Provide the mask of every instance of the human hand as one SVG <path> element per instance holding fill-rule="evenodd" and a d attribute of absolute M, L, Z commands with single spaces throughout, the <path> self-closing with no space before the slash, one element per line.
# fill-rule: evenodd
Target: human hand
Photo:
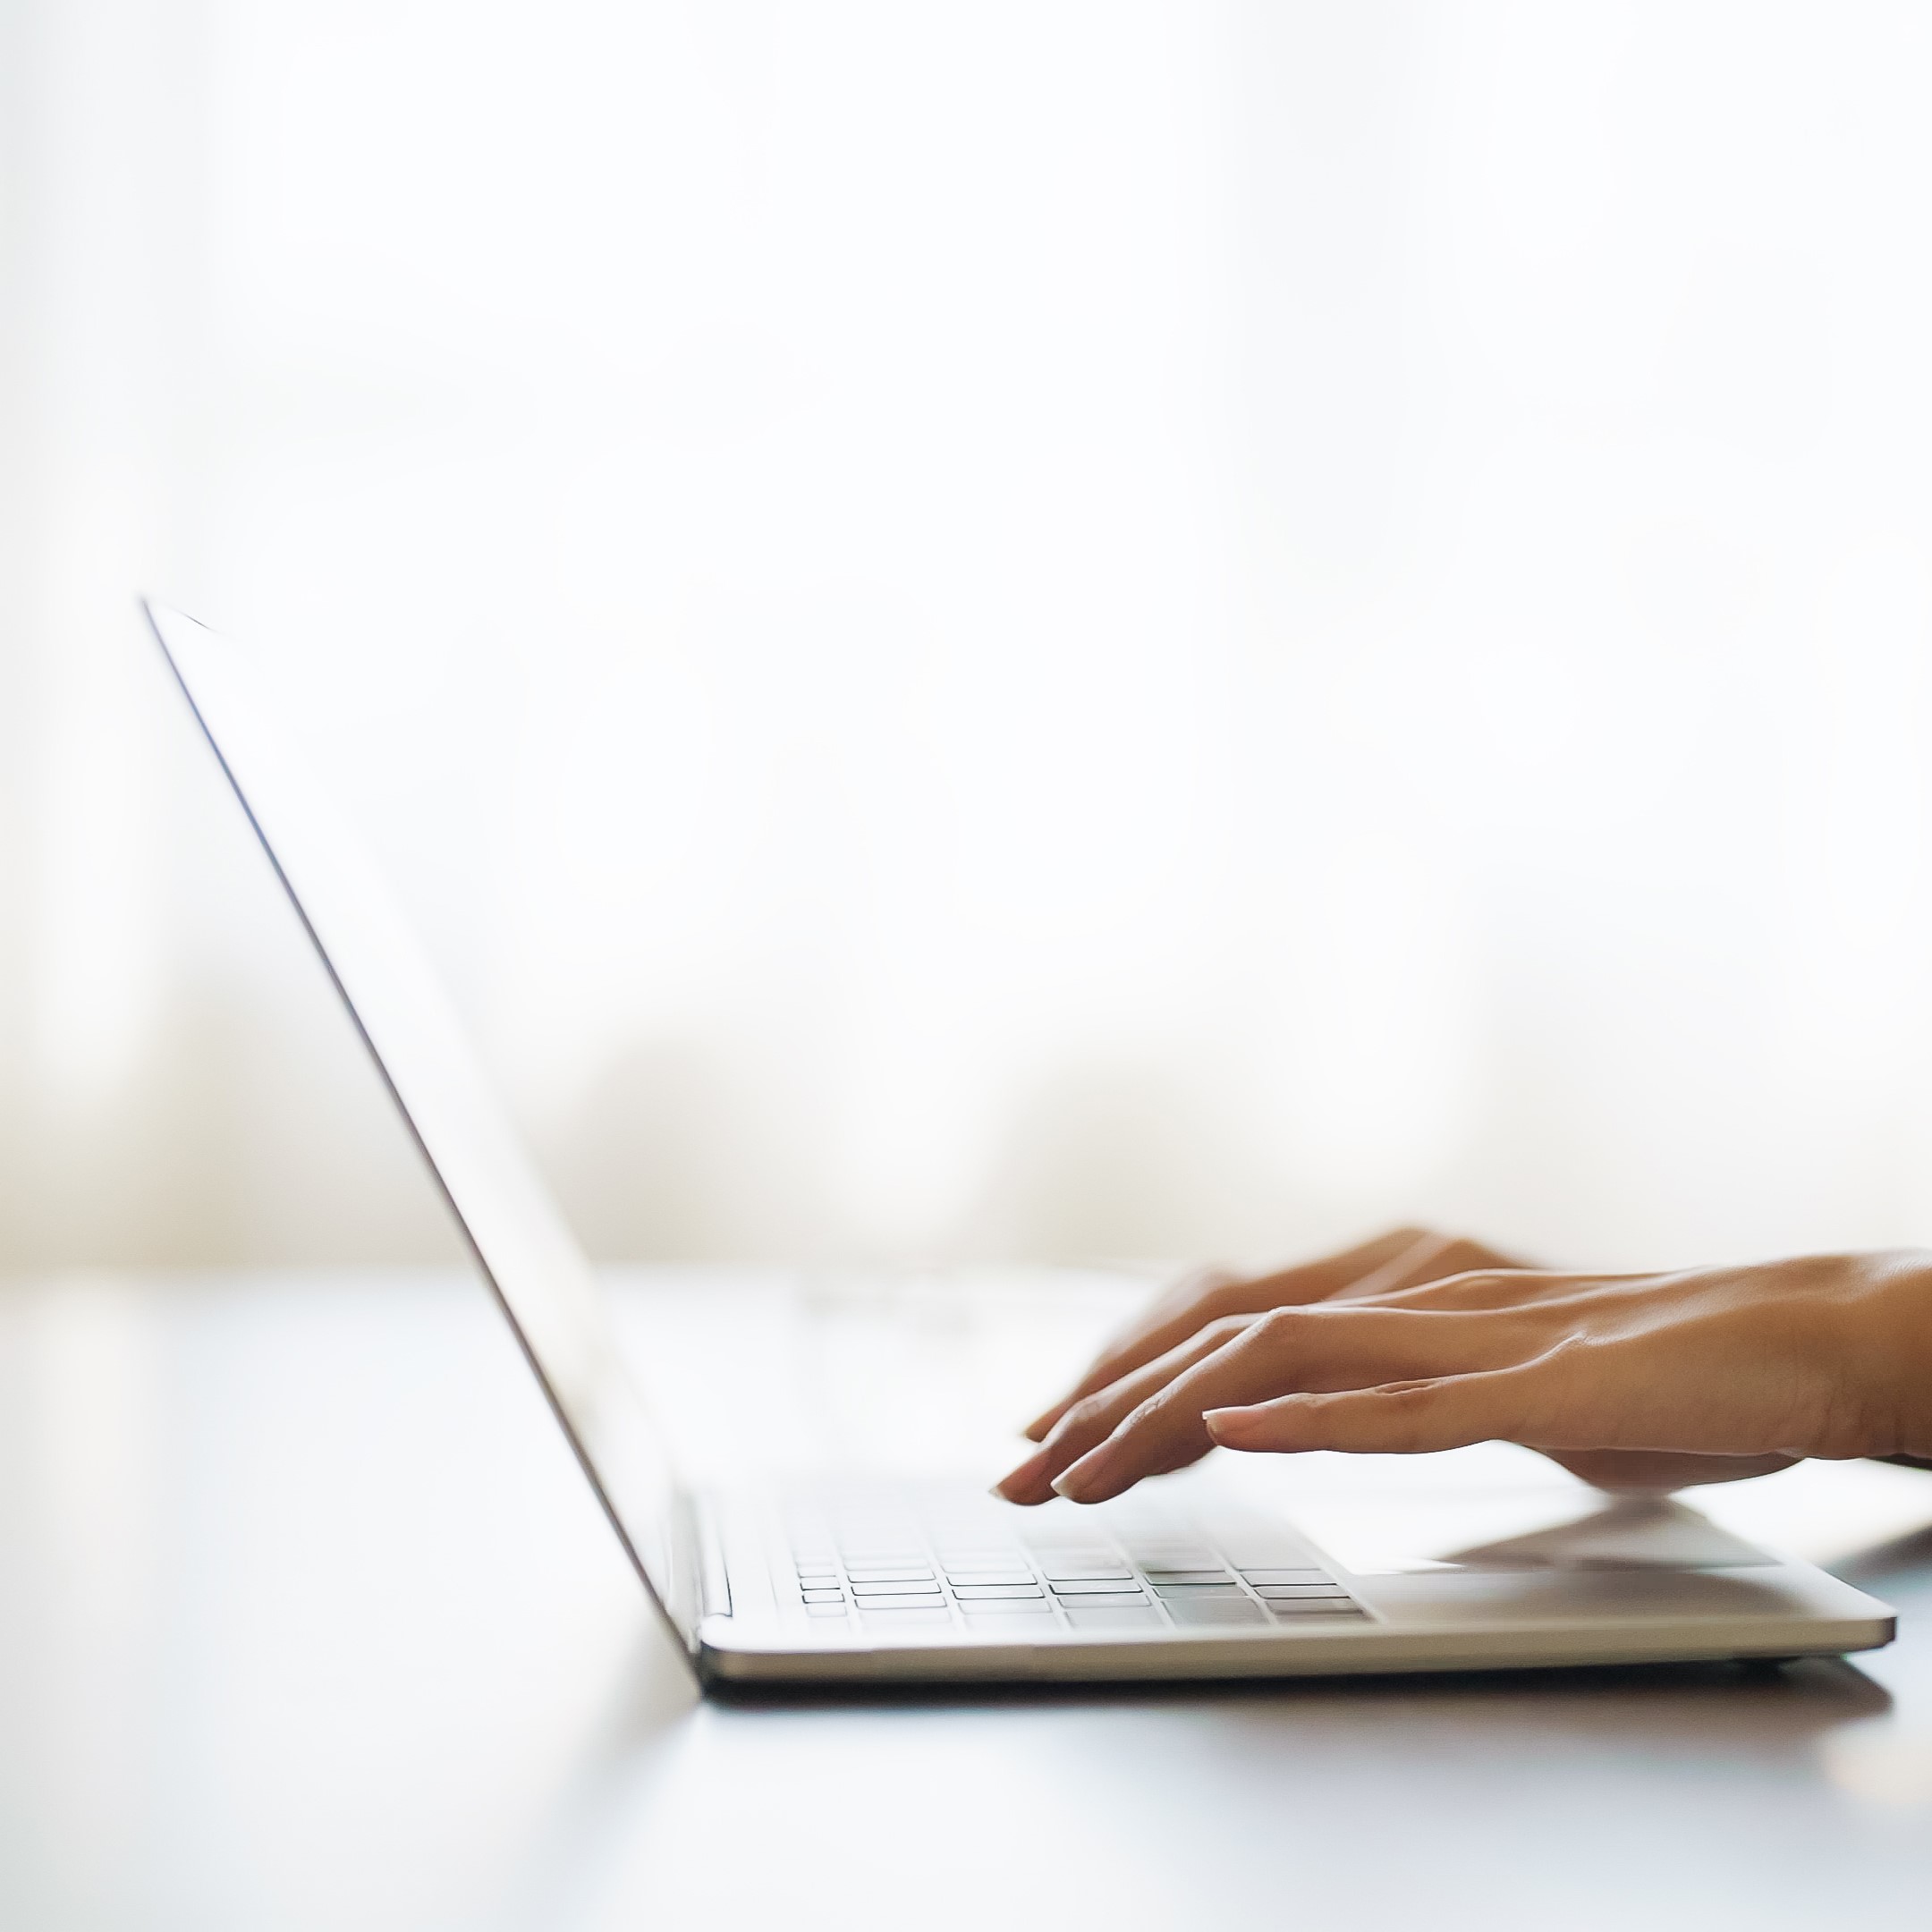
<path fill-rule="evenodd" d="M 1479 1268 L 1517 1268 L 1525 1265 L 1474 1241 L 1406 1226 L 1331 1256 L 1263 1276 L 1242 1279 L 1218 1269 L 1201 1270 L 1182 1278 L 1106 1347 L 1072 1390 L 1026 1427 L 1024 1435 L 1042 1443 L 1073 1405 L 1122 1380 L 1220 1322 L 1229 1335 L 1248 1318 L 1280 1307 L 1370 1295 Z"/>
<path fill-rule="evenodd" d="M 1215 1315 L 1157 1356 L 1145 1352 L 1173 1331 L 1183 1309 L 1155 1310 L 1080 1385 L 1119 1358 L 1118 1378 L 1047 1412 L 1045 1445 L 999 1486 L 1013 1501 L 1105 1501 L 1147 1476 L 1185 1465 L 1216 1443 L 1248 1450 L 1417 1453 L 1501 1437 L 1538 1448 L 1605 1487 L 1671 1487 L 1763 1473 L 1800 1458 L 1932 1453 L 1932 1255 L 1897 1253 L 1807 1258 L 1759 1267 L 1619 1276 L 1487 1268 L 1411 1285 L 1347 1292 L 1334 1285 L 1266 1311 Z M 1270 1280 L 1301 1285 L 1324 1277 L 1301 1269 Z"/>
<path fill-rule="evenodd" d="M 1253 1319 L 1279 1308 L 1363 1299 L 1480 1268 L 1513 1270 L 1522 1264 L 1474 1241 L 1406 1225 L 1341 1252 L 1267 1275 L 1243 1279 L 1212 1268 L 1184 1276 L 1105 1348 L 1072 1390 L 1026 1427 L 1024 1434 L 1045 1446 L 1004 1479 L 996 1492 L 1008 1500 L 1033 1504 L 1052 1499 L 1054 1479 L 1105 1437 L 1140 1397 L 1162 1388 L 1179 1372 L 1242 1332 Z M 1213 1445 L 1203 1434 L 1192 1452 L 1172 1467 L 1196 1460 Z"/>

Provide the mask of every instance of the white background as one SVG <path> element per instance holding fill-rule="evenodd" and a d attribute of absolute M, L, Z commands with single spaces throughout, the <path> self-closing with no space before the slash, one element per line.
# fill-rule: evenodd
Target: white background
<path fill-rule="evenodd" d="M 271 652 L 329 767 L 385 855 L 570 1213 L 599 1255 L 843 1260 L 1286 1254 L 1398 1216 L 1439 1218 L 1552 1259 L 1624 1266 L 1932 1238 L 1932 881 L 1926 848 L 1932 625 L 1932 17 L 1915 5 L 894 4 L 431 0 L 0 0 L 0 1263 L 421 1258 L 449 1236 L 132 614 L 148 589 Z"/>

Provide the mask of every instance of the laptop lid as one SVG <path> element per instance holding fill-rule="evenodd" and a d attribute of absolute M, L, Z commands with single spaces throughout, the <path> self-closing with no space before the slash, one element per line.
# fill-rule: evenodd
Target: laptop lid
<path fill-rule="evenodd" d="M 284 728 L 275 699 L 250 652 L 181 613 L 144 600 L 142 608 L 181 688 L 454 1216 L 590 1483 L 655 1602 L 682 1644 L 692 1646 L 702 1602 L 696 1539 L 688 1504 L 618 1349 L 589 1267 L 500 1107 L 435 974 L 383 879 Z"/>

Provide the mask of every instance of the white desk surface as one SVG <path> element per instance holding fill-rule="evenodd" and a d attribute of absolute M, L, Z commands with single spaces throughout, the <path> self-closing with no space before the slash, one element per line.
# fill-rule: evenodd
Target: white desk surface
<path fill-rule="evenodd" d="M 1865 1465 L 1813 1469 L 1699 1500 L 1750 1533 L 1820 1557 L 1902 1610 L 1902 1641 L 1855 1663 L 1810 1662 L 1757 1678 L 1724 1667 L 1221 1687 L 789 1694 L 703 1700 L 670 1650 L 479 1285 L 454 1274 L 33 1279 L 0 1286 L 0 1927 L 295 1932 L 309 1928 L 996 1928 L 1013 1924 L 1611 1928 L 1925 1925 L 1932 1912 L 1932 1476 Z M 684 1275 L 620 1282 L 625 1317 L 690 1457 L 716 1473 L 754 1459 L 998 1468 L 1004 1423 L 1045 1392 L 1118 1304 L 1104 1285 L 816 1285 L 813 1325 L 772 1284 Z"/>

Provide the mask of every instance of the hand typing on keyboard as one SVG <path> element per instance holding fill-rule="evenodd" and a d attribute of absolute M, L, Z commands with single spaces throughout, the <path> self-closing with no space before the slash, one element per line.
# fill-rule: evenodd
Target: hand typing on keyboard
<path fill-rule="evenodd" d="M 1148 1476 L 1186 1466 L 1217 1443 L 1244 1450 L 1415 1453 L 1501 1438 L 1534 1447 L 1605 1488 L 1672 1488 L 1764 1473 L 1806 1456 L 1932 1455 L 1932 1255 L 1917 1252 L 1801 1258 L 1754 1267 L 1614 1275 L 1537 1271 L 1473 1242 L 1405 1229 L 1339 1255 L 1256 1280 L 1203 1275 L 1182 1284 L 1105 1351 L 1079 1384 L 1027 1429 L 1042 1446 L 999 1483 L 996 1493 L 1015 1503 L 1106 1501 Z"/>

